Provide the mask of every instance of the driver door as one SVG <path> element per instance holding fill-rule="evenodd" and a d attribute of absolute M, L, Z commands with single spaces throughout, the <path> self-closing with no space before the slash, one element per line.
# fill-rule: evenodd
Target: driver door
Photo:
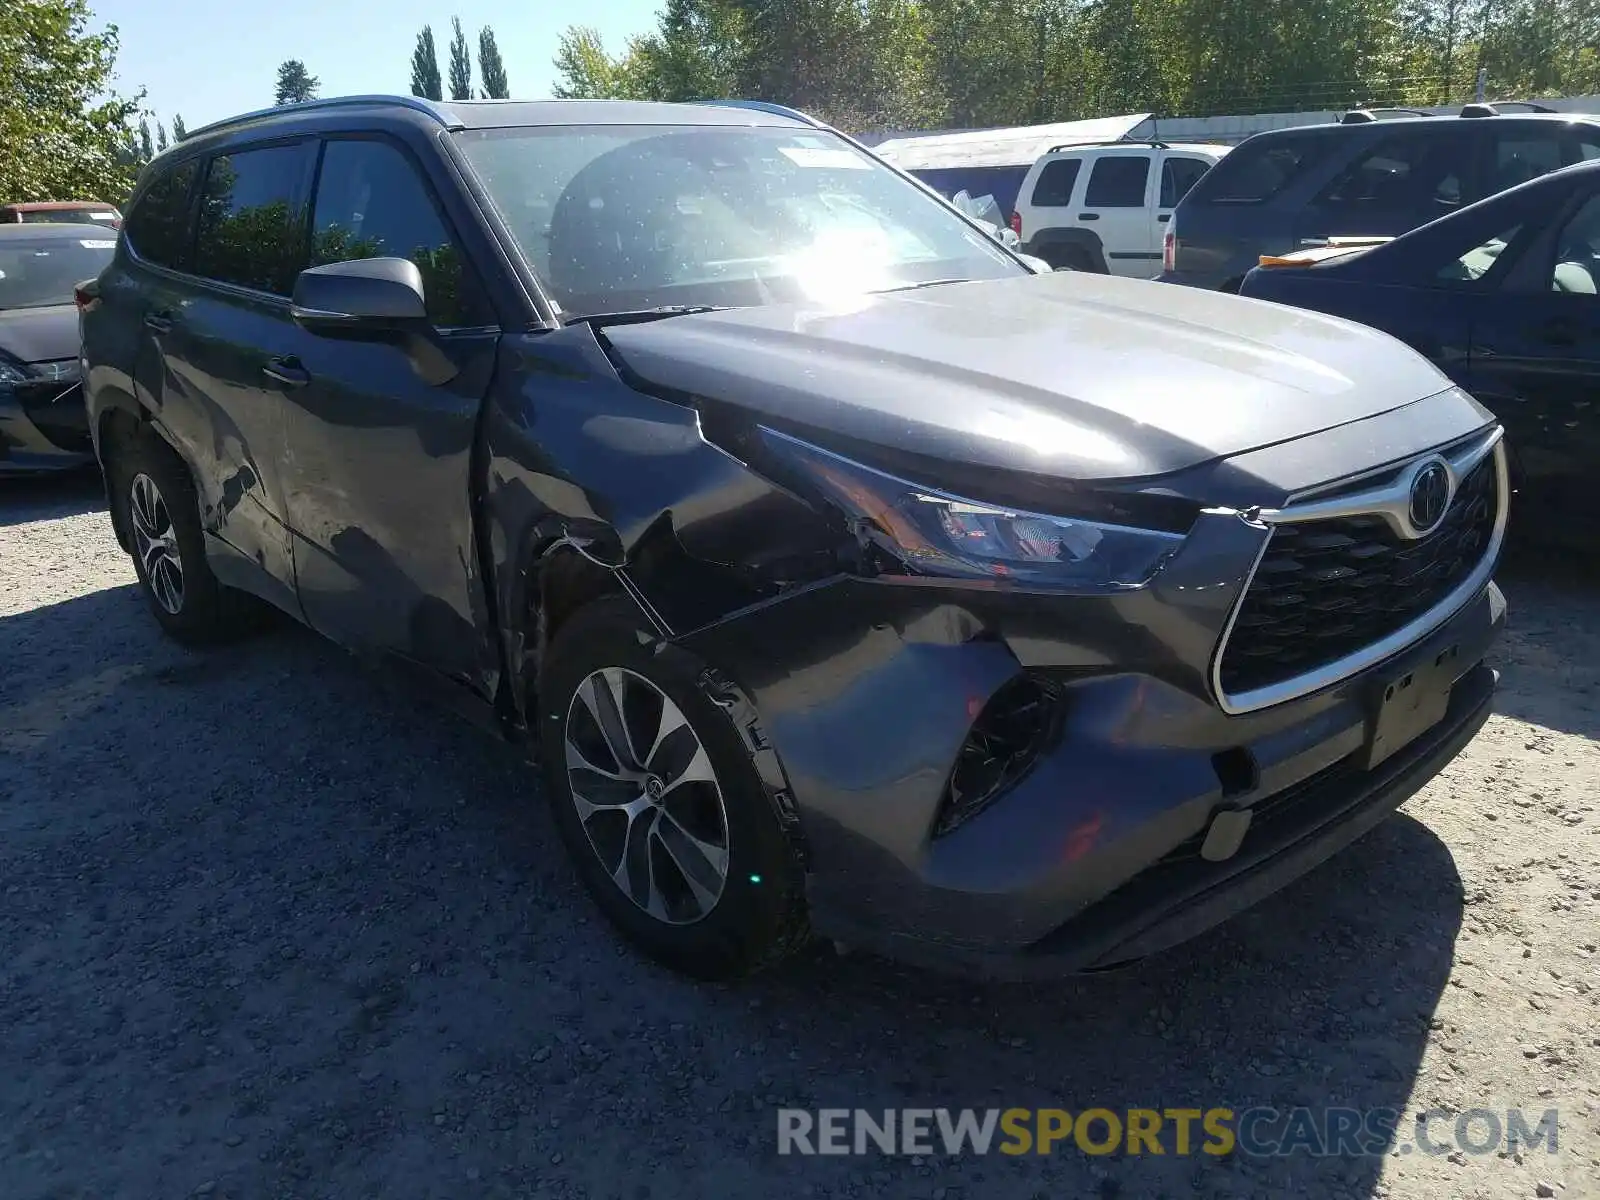
<path fill-rule="evenodd" d="M 399 142 L 377 137 L 340 137 L 323 142 L 313 201 L 311 265 L 378 256 L 410 257 L 421 268 L 430 321 L 447 370 L 422 370 L 403 338 L 327 336 L 299 328 L 293 351 L 275 363 L 284 398 L 287 498 L 299 597 L 311 626 L 348 647 L 392 654 L 427 666 L 487 697 L 496 661 L 474 540 L 470 474 L 477 427 L 499 338 L 472 273 L 419 166 Z"/>

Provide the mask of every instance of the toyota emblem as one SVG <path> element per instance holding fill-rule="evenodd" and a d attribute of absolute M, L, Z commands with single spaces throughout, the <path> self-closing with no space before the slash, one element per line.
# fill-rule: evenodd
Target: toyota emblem
<path fill-rule="evenodd" d="M 1425 464 L 1416 474 L 1411 484 L 1408 517 L 1418 536 L 1424 535 L 1435 529 L 1443 519 L 1451 502 L 1452 481 L 1449 470 L 1442 460 L 1434 460 Z"/>

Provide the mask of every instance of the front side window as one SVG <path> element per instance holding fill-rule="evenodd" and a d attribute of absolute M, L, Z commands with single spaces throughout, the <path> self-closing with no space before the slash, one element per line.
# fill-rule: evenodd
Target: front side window
<path fill-rule="evenodd" d="M 388 142 L 372 140 L 333 140 L 325 145 L 313 215 L 311 259 L 315 265 L 368 257 L 401 257 L 415 262 L 421 272 L 429 318 L 439 326 L 462 326 L 488 323 L 475 287 L 468 285 L 467 268 L 417 171 L 399 148 Z"/>
<path fill-rule="evenodd" d="M 1210 168 L 1211 164 L 1204 160 L 1192 158 L 1168 158 L 1163 162 L 1159 206 L 1163 208 L 1174 208 Z"/>
<path fill-rule="evenodd" d="M 739 306 L 808 300 L 846 301 L 866 293 L 945 280 L 1027 276 L 1027 269 L 935 198 L 833 134 L 807 128 L 730 126 L 566 126 L 473 131 L 457 135 L 460 146 L 542 285 L 566 314 L 595 314 L 677 304 Z"/>
<path fill-rule="evenodd" d="M 81 236 L 64 237 L 52 232 L 49 236 L 11 236 L 0 238 L 0 311 L 72 304 L 75 284 L 98 275 L 111 261 L 115 247 L 115 231 L 84 226 Z"/>
<path fill-rule="evenodd" d="M 181 269 L 187 258 L 191 191 L 198 172 L 198 162 L 191 160 L 163 170 L 150 184 L 128 215 L 124 231 L 134 252 L 145 261 L 173 269 Z"/>
<path fill-rule="evenodd" d="M 1045 164 L 1035 184 L 1032 201 L 1033 205 L 1040 207 L 1064 207 L 1070 205 L 1081 167 L 1081 159 L 1058 159 Z"/>
<path fill-rule="evenodd" d="M 310 154 L 309 144 L 303 143 L 246 150 L 214 158 L 210 163 L 202 186 L 195 252 L 194 272 L 207 278 L 280 296 L 289 296 L 294 279 L 304 263 L 302 200 Z"/>
<path fill-rule="evenodd" d="M 1108 155 L 1098 158 L 1094 163 L 1086 190 L 1084 204 L 1086 208 L 1144 208 L 1150 161 L 1146 156 Z"/>
<path fill-rule="evenodd" d="M 1583 204 L 1562 229 L 1555 242 L 1554 261 L 1549 274 L 1549 289 L 1556 292 L 1595 296 L 1600 293 L 1600 195 L 1595 195 Z"/>

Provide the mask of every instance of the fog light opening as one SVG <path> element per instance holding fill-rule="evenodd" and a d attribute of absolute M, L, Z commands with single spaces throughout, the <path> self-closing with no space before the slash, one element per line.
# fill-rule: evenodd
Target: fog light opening
<path fill-rule="evenodd" d="M 1213 767 L 1225 798 L 1232 798 L 1255 790 L 1259 785 L 1259 767 L 1250 751 L 1242 747 L 1236 747 L 1214 754 L 1212 758 Z"/>
<path fill-rule="evenodd" d="M 1050 685 L 1030 675 L 1021 675 L 1005 684 L 981 708 L 956 761 L 933 832 L 934 836 L 946 835 L 980 813 L 1014 786 L 1031 769 L 1056 728 L 1059 696 Z"/>

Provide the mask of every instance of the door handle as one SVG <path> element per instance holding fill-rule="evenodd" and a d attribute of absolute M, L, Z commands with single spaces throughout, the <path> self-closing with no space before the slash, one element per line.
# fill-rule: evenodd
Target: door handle
<path fill-rule="evenodd" d="M 298 388 L 307 385 L 311 379 L 310 373 L 303 367 L 296 356 L 273 357 L 263 366 L 262 373 L 268 378 L 289 388 Z"/>
<path fill-rule="evenodd" d="M 1100 215 L 1097 213 L 1080 213 L 1078 219 L 1082 221 L 1096 221 L 1100 219 Z"/>
<path fill-rule="evenodd" d="M 1171 213 L 1157 214 L 1157 218 L 1158 223 L 1167 223 L 1171 218 Z"/>
<path fill-rule="evenodd" d="M 143 322 L 146 327 L 155 332 L 164 334 L 171 331 L 172 325 L 172 320 L 169 313 L 164 312 L 151 312 L 144 315 Z"/>

